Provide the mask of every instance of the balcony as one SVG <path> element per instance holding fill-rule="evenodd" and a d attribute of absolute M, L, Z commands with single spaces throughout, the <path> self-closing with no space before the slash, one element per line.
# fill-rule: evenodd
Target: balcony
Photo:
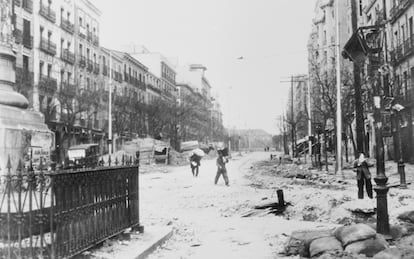
<path fill-rule="evenodd" d="M 92 32 L 91 31 L 87 31 L 87 41 L 92 42 L 92 37 L 93 39 L 92 35 Z"/>
<path fill-rule="evenodd" d="M 13 34 L 14 39 L 16 44 L 22 44 L 23 40 L 23 38 L 22 31 L 18 29 L 14 29 Z"/>
<path fill-rule="evenodd" d="M 70 51 L 71 50 L 66 49 L 62 49 L 61 55 L 61 59 L 66 62 L 72 65 L 76 64 L 75 63 L 75 54 Z"/>
<path fill-rule="evenodd" d="M 147 87 L 149 89 L 150 89 L 155 92 L 159 94 L 161 94 L 161 90 L 156 87 L 155 86 L 151 84 L 147 84 L 146 88 Z"/>
<path fill-rule="evenodd" d="M 124 72 L 124 81 L 132 83 L 133 78 L 129 76 L 130 75 Z"/>
<path fill-rule="evenodd" d="M 408 8 L 413 4 L 413 1 L 411 0 L 400 0 L 398 4 L 394 5 L 390 10 L 390 17 L 391 23 L 395 23 L 396 20 L 403 15 Z"/>
<path fill-rule="evenodd" d="M 403 61 L 414 53 L 414 35 L 412 35 L 402 43 L 396 46 L 391 52 L 391 60 L 394 65 L 397 65 Z"/>
<path fill-rule="evenodd" d="M 103 65 L 103 68 L 102 73 L 104 76 L 108 76 L 108 67 L 105 65 Z"/>
<path fill-rule="evenodd" d="M 86 28 L 81 26 L 79 28 L 79 36 L 83 38 L 87 37 L 86 36 Z"/>
<path fill-rule="evenodd" d="M 18 89 L 31 89 L 33 85 L 33 72 L 31 72 L 22 68 L 18 67 L 16 67 L 16 84 Z"/>
<path fill-rule="evenodd" d="M 62 18 L 61 21 L 60 27 L 69 33 L 72 34 L 74 33 L 74 24 L 72 24 L 69 20 L 65 19 Z"/>
<path fill-rule="evenodd" d="M 79 57 L 79 66 L 82 68 L 86 67 L 86 60 L 85 56 L 81 55 Z"/>
<path fill-rule="evenodd" d="M 29 49 L 32 49 L 33 47 L 33 38 L 32 36 L 23 34 L 23 46 Z"/>
<path fill-rule="evenodd" d="M 51 77 L 46 77 L 48 76 L 41 75 L 39 79 L 39 89 L 42 89 L 45 93 L 52 94 L 57 90 L 57 80 Z"/>
<path fill-rule="evenodd" d="M 93 35 L 92 38 L 92 42 L 95 46 L 99 46 L 99 37 L 95 35 Z"/>
<path fill-rule="evenodd" d="M 74 84 L 66 83 L 68 82 L 63 82 L 61 83 L 61 87 L 60 89 L 61 93 L 67 96 L 72 97 L 76 96 L 76 86 Z"/>
<path fill-rule="evenodd" d="M 40 49 L 46 53 L 52 55 L 52 56 L 56 55 L 56 44 L 50 41 L 50 39 L 41 38 L 40 45 Z"/>
<path fill-rule="evenodd" d="M 21 3 L 21 1 L 19 0 L 14 0 L 14 2 L 15 6 L 16 6 L 20 7 Z"/>
<path fill-rule="evenodd" d="M 57 22 L 56 21 L 56 13 L 49 7 L 51 6 L 45 6 L 45 5 L 41 3 L 40 6 L 39 14 L 45 18 L 46 19 L 53 23 Z"/>
<path fill-rule="evenodd" d="M 30 13 L 34 12 L 33 11 L 33 1 L 31 0 L 23 0 L 22 5 L 23 9 Z"/>
<path fill-rule="evenodd" d="M 93 64 L 92 60 L 88 59 L 87 62 L 87 71 L 92 72 L 93 70 Z"/>
<path fill-rule="evenodd" d="M 94 67 L 93 72 L 98 75 L 100 70 L 99 65 L 98 63 L 94 62 Z"/>

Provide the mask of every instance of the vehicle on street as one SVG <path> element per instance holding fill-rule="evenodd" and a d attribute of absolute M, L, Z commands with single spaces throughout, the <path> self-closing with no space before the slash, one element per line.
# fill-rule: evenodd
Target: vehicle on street
<path fill-rule="evenodd" d="M 68 149 L 64 168 L 67 169 L 92 168 L 96 167 L 98 164 L 100 154 L 99 153 L 99 145 L 94 143 L 84 144 L 72 146 Z"/>

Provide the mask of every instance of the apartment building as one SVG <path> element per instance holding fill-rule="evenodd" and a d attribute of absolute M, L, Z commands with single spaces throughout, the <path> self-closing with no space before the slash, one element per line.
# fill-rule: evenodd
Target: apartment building
<path fill-rule="evenodd" d="M 413 25 L 414 13 L 414 2 L 410 0 L 389 0 L 387 13 L 388 25 L 386 29 L 388 34 L 388 50 L 390 50 L 390 64 L 393 68 L 393 84 L 391 84 L 390 91 L 396 102 L 406 107 L 399 114 L 399 119 L 396 113 L 391 115 L 393 119 L 392 128 L 394 139 L 394 151 L 392 155 L 396 160 L 399 159 L 399 144 L 396 126 L 400 127 L 401 137 L 404 141 L 402 142 L 403 158 L 406 161 L 414 162 L 414 133 L 413 129 L 414 113 L 414 29 Z M 375 4 L 380 5 L 380 3 Z"/>
<path fill-rule="evenodd" d="M 148 104 L 152 103 L 156 100 L 160 98 L 161 98 L 162 94 L 161 85 L 161 80 L 152 73 L 149 71 L 147 71 L 145 75 L 146 79 L 147 87 L 146 91 L 147 93 L 147 100 Z"/>
<path fill-rule="evenodd" d="M 55 132 L 56 141 L 56 159 L 61 161 L 65 155 L 65 149 L 71 145 L 89 141 L 103 142 L 103 134 L 101 122 L 97 118 L 98 108 L 98 100 L 90 99 L 90 104 L 86 105 L 82 104 L 79 97 L 97 96 L 92 91 L 99 91 L 99 75 L 100 71 L 99 58 L 100 54 L 99 39 L 99 23 L 100 11 L 87 0 L 14 0 L 12 7 L 14 29 L 13 33 L 15 41 L 13 49 L 16 53 L 16 90 L 24 94 L 28 99 L 32 108 L 43 113 L 50 129 Z M 83 107 L 83 111 L 75 111 L 67 107 Z"/>
<path fill-rule="evenodd" d="M 159 79 L 160 84 L 161 96 L 166 100 L 172 103 L 177 102 L 178 94 L 176 88 L 176 72 L 173 64 L 164 56 L 160 53 L 148 51 L 145 47 L 140 47 L 138 50 L 135 45 L 131 51 L 125 51 L 133 57 L 143 63 L 147 67 L 149 72 L 154 76 Z"/>

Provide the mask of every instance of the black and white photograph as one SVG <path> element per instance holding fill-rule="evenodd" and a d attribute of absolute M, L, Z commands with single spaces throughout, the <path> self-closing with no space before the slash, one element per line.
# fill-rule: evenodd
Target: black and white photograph
<path fill-rule="evenodd" d="M 79 259 L 279 259 L 287 258 L 356 259 L 414 259 L 414 0 L 0 0 L 0 258 Z"/>

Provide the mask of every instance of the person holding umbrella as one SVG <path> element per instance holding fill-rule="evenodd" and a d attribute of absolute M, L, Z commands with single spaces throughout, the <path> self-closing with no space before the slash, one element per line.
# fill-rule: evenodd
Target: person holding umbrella
<path fill-rule="evenodd" d="M 205 152 L 200 149 L 196 149 L 192 151 L 190 158 L 190 165 L 192 172 L 193 176 L 198 177 L 199 170 L 199 166 L 202 164 L 200 162 L 202 157 L 206 154 L 203 153 Z"/>

